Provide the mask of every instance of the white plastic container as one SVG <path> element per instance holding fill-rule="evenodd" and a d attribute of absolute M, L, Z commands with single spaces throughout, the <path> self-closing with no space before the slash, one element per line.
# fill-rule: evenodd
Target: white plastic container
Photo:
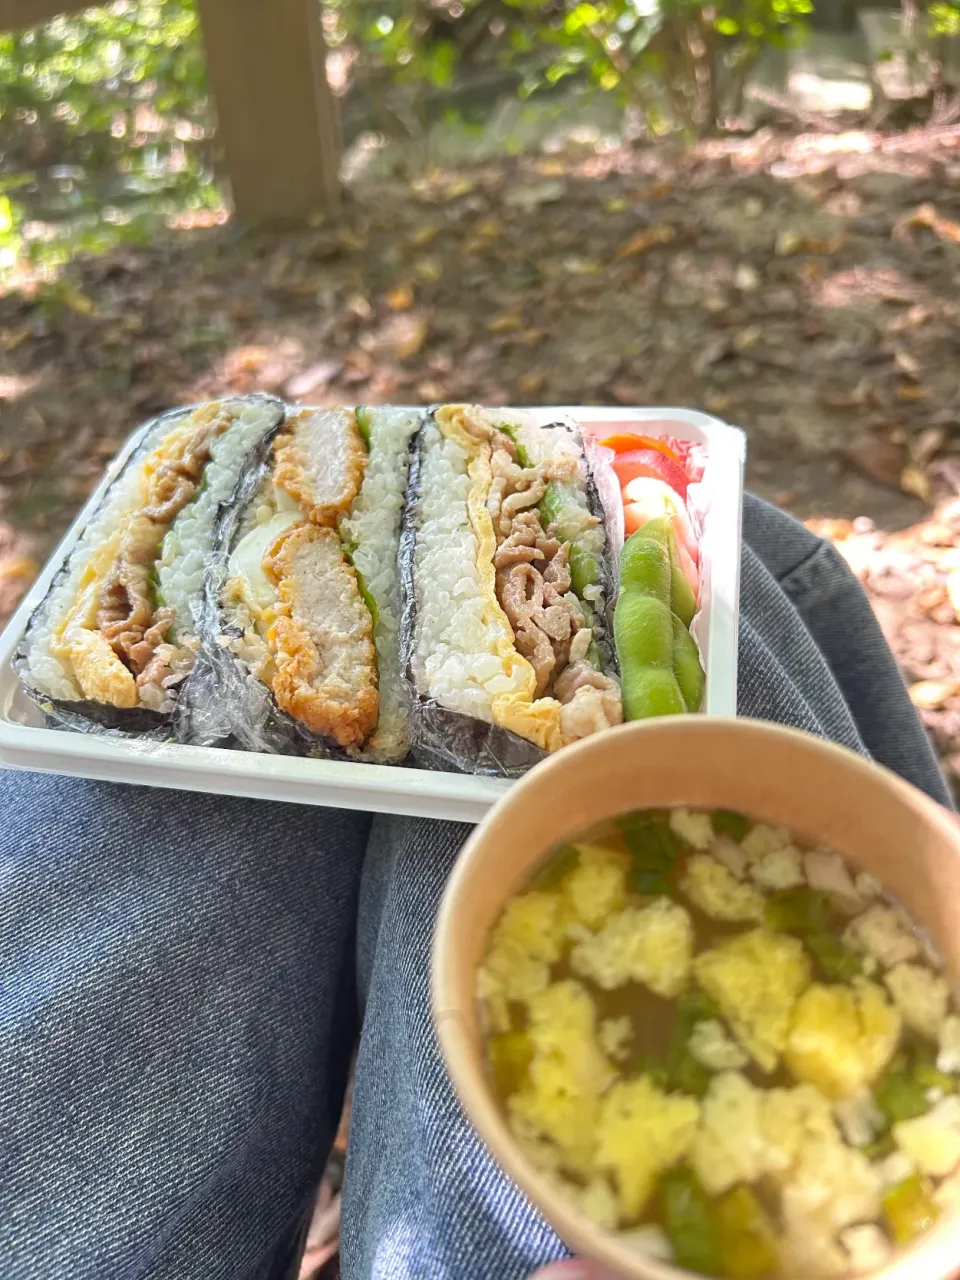
<path fill-rule="evenodd" d="M 29 619 L 106 491 L 139 440 L 136 432 L 109 466 L 104 478 L 0 637 L 0 766 L 144 785 L 471 822 L 478 822 L 511 783 L 493 779 L 411 768 L 335 762 L 203 747 L 153 743 L 46 727 L 41 712 L 24 694 L 11 662 Z M 707 446 L 709 463 L 694 514 L 702 521 L 701 553 L 702 607 L 694 627 L 705 660 L 706 678 L 705 715 L 728 716 L 736 714 L 739 577 L 745 439 L 742 432 L 706 415 L 681 409 L 567 407 L 523 410 L 545 423 L 566 415 L 584 424 L 610 424 L 611 430 L 673 436 Z"/>

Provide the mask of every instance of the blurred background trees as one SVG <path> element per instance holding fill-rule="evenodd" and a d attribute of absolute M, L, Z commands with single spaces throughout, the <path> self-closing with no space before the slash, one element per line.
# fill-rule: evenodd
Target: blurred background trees
<path fill-rule="evenodd" d="M 482 135 L 498 105 L 550 96 L 569 117 L 584 100 L 607 102 L 607 119 L 626 119 L 634 137 L 678 134 L 690 138 L 756 123 L 756 111 L 744 118 L 746 88 L 759 68 L 802 44 L 811 28 L 848 32 L 858 24 L 854 0 L 775 0 L 328 0 L 323 13 L 331 81 L 338 96 L 345 144 L 396 139 L 422 145 L 439 122 Z M 0 36 L 0 272 L 24 261 L 54 266 L 76 251 L 149 236 L 158 223 L 196 225 L 225 218 L 225 194 L 217 179 L 215 118 L 206 80 L 201 29 L 193 0 L 117 0 L 112 4 Z M 903 8 L 874 9 L 871 55 L 882 74 L 899 61 L 915 96 L 943 113 L 960 23 L 960 11 L 951 0 L 903 0 Z M 429 146 L 411 146 L 403 158 L 409 170 L 430 163 Z"/>

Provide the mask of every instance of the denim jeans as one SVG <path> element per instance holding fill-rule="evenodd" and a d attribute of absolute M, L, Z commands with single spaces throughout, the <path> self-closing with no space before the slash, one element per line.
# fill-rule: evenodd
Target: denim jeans
<path fill-rule="evenodd" d="M 342 1223 L 342 1266 L 347 1280 L 517 1280 L 564 1251 L 552 1232 L 489 1160 L 460 1113 L 438 1057 L 428 1012 L 428 960 L 433 920 L 446 875 L 468 830 L 463 826 L 29 775 L 0 773 L 0 1279 L 256 1280 L 294 1275 L 313 1193 L 331 1143 L 362 1018 Z M 947 792 L 897 670 L 858 585 L 834 551 L 774 509 L 750 498 L 745 510 L 739 700 L 741 713 L 789 723 L 876 757 L 946 804 Z"/>

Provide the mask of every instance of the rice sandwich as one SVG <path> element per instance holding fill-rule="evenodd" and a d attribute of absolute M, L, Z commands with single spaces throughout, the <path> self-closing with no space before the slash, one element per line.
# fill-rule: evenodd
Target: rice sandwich
<path fill-rule="evenodd" d="M 397 576 L 397 547 L 409 466 L 409 441 L 422 416 L 411 409 L 306 409 L 292 413 L 274 442 L 270 457 L 251 479 L 245 501 L 225 513 L 219 542 L 227 558 L 217 598 L 220 650 L 232 659 L 228 673 L 233 686 L 255 682 L 262 696 L 238 696 L 236 702 L 247 710 L 234 726 L 235 736 L 252 749 L 293 750 L 349 755 L 384 762 L 402 760 L 408 749 L 406 694 L 399 676 L 397 655 L 400 606 Z"/>
<path fill-rule="evenodd" d="M 418 433 L 405 521 L 402 564 L 405 598 L 404 667 L 417 699 L 412 732 L 414 744 L 429 763 L 496 773 L 523 768 L 545 753 L 623 721 L 622 701 L 607 614 L 615 593 L 602 511 L 577 431 L 563 424 L 546 427 L 470 406 L 446 406 L 433 412 Z"/>
<path fill-rule="evenodd" d="M 266 396 L 225 400 L 167 414 L 146 427 L 143 438 L 83 530 L 78 543 L 29 624 L 16 664 L 24 684 L 47 713 L 70 724 L 88 720 L 110 728 L 140 732 L 169 725 L 199 652 L 205 569 L 211 551 L 218 511 L 234 492 L 249 455 L 283 421 L 284 405 Z"/>

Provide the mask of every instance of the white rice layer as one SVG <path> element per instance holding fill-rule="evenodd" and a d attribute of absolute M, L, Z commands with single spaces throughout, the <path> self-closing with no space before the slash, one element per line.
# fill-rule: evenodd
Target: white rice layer
<path fill-rule="evenodd" d="M 377 607 L 378 616 L 375 634 L 378 662 L 380 705 L 377 729 L 363 753 L 366 758 L 387 760 L 404 758 L 408 749 L 408 697 L 399 669 L 399 626 L 401 609 L 397 557 L 400 527 L 409 468 L 409 439 L 420 423 L 420 414 L 407 409 L 364 409 L 370 434 L 368 463 L 360 493 L 340 527 L 342 539 L 354 545 L 353 561 Z"/>
<path fill-rule="evenodd" d="M 142 500 L 141 466 L 134 460 L 127 464 L 120 476 L 110 487 L 101 505 L 90 520 L 69 559 L 67 570 L 50 591 L 32 627 L 28 643 L 27 664 L 36 688 L 56 699 L 75 701 L 84 697 L 79 685 L 74 679 L 69 664 L 62 661 L 52 652 L 51 643 L 76 600 L 80 581 L 92 555 L 102 544 L 110 539 L 128 516 L 138 508 Z M 157 424 L 146 436 L 136 451 L 136 457 L 142 459 L 189 415 L 189 410 L 182 415 Z"/>
<path fill-rule="evenodd" d="M 512 644 L 513 634 L 504 618 L 487 618 L 487 601 L 477 565 L 478 541 L 468 518 L 468 455 L 459 445 L 443 436 L 432 421 L 425 427 L 420 482 L 420 521 L 415 554 L 417 605 L 414 647 L 417 680 L 421 691 L 445 706 L 492 723 L 492 698 L 521 690 L 522 673 L 509 677 L 495 650 L 505 635 Z"/>
<path fill-rule="evenodd" d="M 214 527 L 220 505 L 229 499 L 235 488 L 248 455 L 277 423 L 277 407 L 266 403 L 234 404 L 227 400 L 226 407 L 240 409 L 237 418 L 228 429 L 214 440 L 199 494 L 177 517 L 163 542 L 158 569 L 158 584 L 163 603 L 176 611 L 175 633 L 179 642 L 196 631 L 202 606 L 204 581 L 214 536 Z"/>

